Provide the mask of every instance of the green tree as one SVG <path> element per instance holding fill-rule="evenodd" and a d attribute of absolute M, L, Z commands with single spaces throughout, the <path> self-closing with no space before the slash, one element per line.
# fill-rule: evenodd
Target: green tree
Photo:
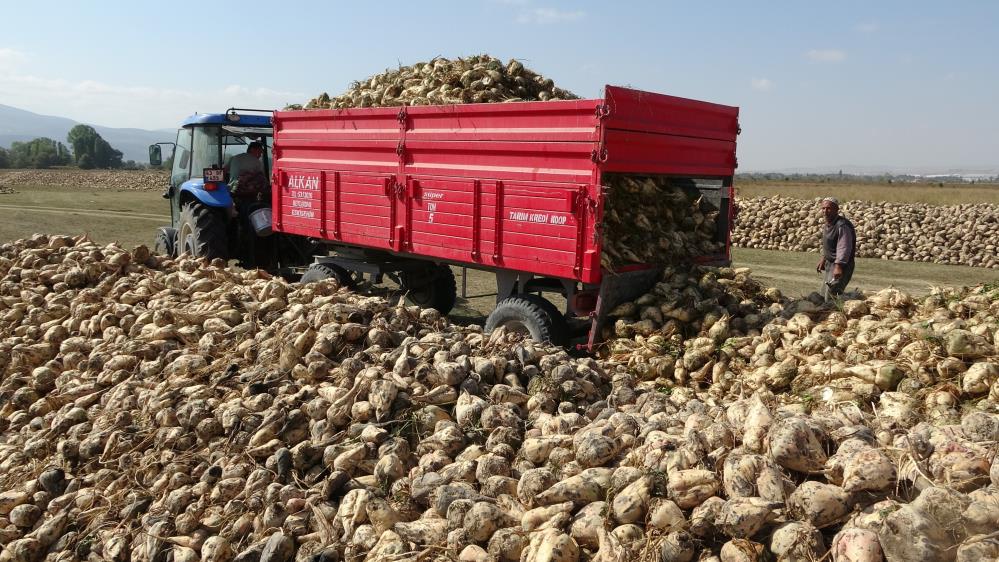
<path fill-rule="evenodd" d="M 84 155 L 89 155 L 92 163 L 97 141 L 100 136 L 91 126 L 79 124 L 73 127 L 67 135 L 67 141 L 73 150 L 74 159 L 78 164 Z"/>
<path fill-rule="evenodd" d="M 91 169 L 95 168 L 93 159 L 90 154 L 85 153 L 77 159 L 77 164 L 79 168 L 84 169 Z"/>
<path fill-rule="evenodd" d="M 71 160 L 70 153 L 66 146 L 52 139 L 42 137 L 26 142 L 13 142 L 10 151 L 10 163 L 13 168 L 47 168 L 54 166 L 69 164 Z"/>
<path fill-rule="evenodd" d="M 73 148 L 74 158 L 78 166 L 83 167 L 82 163 L 85 156 L 89 157 L 88 165 L 93 168 L 121 168 L 123 164 L 122 160 L 123 154 L 114 148 L 91 127 L 87 125 L 80 124 L 73 127 L 67 135 L 67 141 Z"/>
<path fill-rule="evenodd" d="M 4 148 L 0 147 L 0 168 L 8 168 L 10 165 L 10 158 L 8 150 Z"/>

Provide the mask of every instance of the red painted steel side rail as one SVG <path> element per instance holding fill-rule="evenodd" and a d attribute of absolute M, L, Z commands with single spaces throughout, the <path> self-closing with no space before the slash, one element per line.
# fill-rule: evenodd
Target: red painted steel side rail
<path fill-rule="evenodd" d="M 600 258 L 604 190 L 599 186 L 603 172 L 671 175 L 707 178 L 729 178 L 734 174 L 738 108 L 609 86 L 603 99 L 566 101 L 275 112 L 274 117 L 274 230 L 376 249 L 475 266 L 506 268 L 595 284 L 601 281 Z"/>

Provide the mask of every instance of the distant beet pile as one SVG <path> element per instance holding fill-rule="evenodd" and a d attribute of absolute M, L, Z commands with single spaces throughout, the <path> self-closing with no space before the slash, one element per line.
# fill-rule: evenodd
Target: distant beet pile
<path fill-rule="evenodd" d="M 54 169 L 50 170 L 0 170 L 0 192 L 35 186 L 52 186 L 91 189 L 126 190 L 164 190 L 169 182 L 169 172 L 160 170 L 95 170 Z"/>
<path fill-rule="evenodd" d="M 891 260 L 927 262 L 999 269 L 999 206 L 991 204 L 969 204 L 945 206 L 859 201 L 843 202 L 842 213 L 856 225 L 859 256 Z M 740 247 L 792 251 L 818 250 L 822 219 L 819 212 L 819 201 L 777 197 L 757 197 L 739 200 L 740 211 L 732 237 L 733 244 Z"/>

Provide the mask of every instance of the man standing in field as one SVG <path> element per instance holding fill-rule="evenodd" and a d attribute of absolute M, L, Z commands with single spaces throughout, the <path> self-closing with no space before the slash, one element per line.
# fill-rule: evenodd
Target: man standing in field
<path fill-rule="evenodd" d="M 839 214 L 839 204 L 837 198 L 827 197 L 821 201 L 821 210 L 826 222 L 823 229 L 821 250 L 823 254 L 816 268 L 816 272 L 825 272 L 824 279 L 824 295 L 826 299 L 841 295 L 852 277 L 854 271 L 856 246 L 856 235 L 854 225 L 847 219 Z"/>

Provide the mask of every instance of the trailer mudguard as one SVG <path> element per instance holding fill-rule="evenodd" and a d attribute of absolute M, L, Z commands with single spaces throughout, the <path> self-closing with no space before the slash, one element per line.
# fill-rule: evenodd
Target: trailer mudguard
<path fill-rule="evenodd" d="M 233 202 L 227 184 L 215 184 L 219 187 L 213 190 L 206 190 L 204 187 L 204 180 L 200 178 L 194 178 L 185 182 L 181 186 L 181 197 L 185 192 L 204 205 L 212 207 L 223 208 L 232 206 Z"/>

